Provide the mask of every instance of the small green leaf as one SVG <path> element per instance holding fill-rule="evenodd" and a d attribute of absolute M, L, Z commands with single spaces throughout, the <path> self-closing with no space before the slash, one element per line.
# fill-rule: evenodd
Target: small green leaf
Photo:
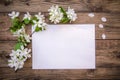
<path fill-rule="evenodd" d="M 30 22 L 33 26 L 34 24 L 33 20 L 34 21 L 38 21 L 37 17 L 34 16 L 34 18 L 33 16 Z"/>
<path fill-rule="evenodd" d="M 38 27 L 38 25 L 35 30 L 35 32 L 42 31 L 42 27 Z"/>
<path fill-rule="evenodd" d="M 62 10 L 61 11 L 64 15 L 65 16 L 67 17 L 66 11 L 61 7 L 58 7 Z"/>
<path fill-rule="evenodd" d="M 35 29 L 36 33 L 37 32 L 39 31 L 39 27 L 37 26 Z"/>
<path fill-rule="evenodd" d="M 63 14 L 63 19 L 62 17 L 61 23 L 66 23 L 70 21 L 70 20 L 67 16 L 67 14 L 65 10 L 61 7 L 60 6 L 61 11 Z"/>
<path fill-rule="evenodd" d="M 14 27 L 10 27 L 10 30 L 12 33 L 16 31 L 16 29 Z"/>
<path fill-rule="evenodd" d="M 20 20 L 17 18 L 15 18 L 11 21 L 14 23 Z"/>
<path fill-rule="evenodd" d="M 19 28 L 20 30 L 23 24 L 19 19 L 20 18 L 16 18 L 12 20 L 12 27 L 10 27 L 10 31 L 12 32 L 16 32 Z"/>
<path fill-rule="evenodd" d="M 16 49 L 14 50 L 21 49 L 21 45 L 22 46 L 24 45 L 20 42 L 19 42 L 15 45 L 14 49 Z"/>
<path fill-rule="evenodd" d="M 24 22 L 25 24 L 29 24 L 30 20 L 26 19 L 24 19 Z"/>
<path fill-rule="evenodd" d="M 66 23 L 70 21 L 68 18 L 62 18 L 61 23 Z"/>
<path fill-rule="evenodd" d="M 33 20 L 38 21 L 37 17 L 34 16 L 32 19 Z"/>

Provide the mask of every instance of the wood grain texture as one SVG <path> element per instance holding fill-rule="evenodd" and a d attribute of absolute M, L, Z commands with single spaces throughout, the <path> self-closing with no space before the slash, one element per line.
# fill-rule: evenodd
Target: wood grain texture
<path fill-rule="evenodd" d="M 107 80 L 112 79 L 110 80 L 120 79 L 120 8 L 119 10 L 120 4 L 120 0 L 13 0 L 13 2 L 6 6 L 3 0 L 1 0 L 0 3 L 0 80 L 11 80 L 15 79 L 20 80 L 88 80 L 86 79 L 96 80 L 100 79 Z M 11 25 L 10 18 L 8 17 L 8 13 L 14 10 L 16 11 L 20 11 L 21 13 L 21 19 L 23 16 L 23 12 L 24 14 L 27 10 L 28 11 L 33 15 L 40 11 L 44 14 L 46 18 L 48 18 L 48 14 L 47 12 L 48 8 L 52 5 L 56 5 L 57 4 L 63 6 L 66 10 L 68 6 L 70 6 L 75 9 L 76 13 L 77 11 L 78 19 L 74 22 L 70 24 L 95 24 L 96 26 L 96 31 L 95 29 L 96 35 L 96 69 L 86 69 L 70 70 L 64 69 L 66 70 L 33 70 L 32 67 L 32 58 L 27 60 L 25 64 L 23 69 L 19 70 L 16 72 L 12 69 L 8 67 L 7 62 L 8 59 L 12 49 L 13 49 L 17 39 L 13 37 L 9 30 L 9 28 Z M 88 17 L 89 12 L 94 12 L 96 17 L 92 18 Z M 100 20 L 101 17 L 106 17 L 108 22 L 104 23 Z M 106 35 L 106 40 L 102 40 L 101 36 L 104 32 Z M 97 26 L 100 24 L 104 24 L 104 28 L 102 29 L 101 29 Z M 32 27 L 28 26 L 27 27 L 28 32 L 30 32 Z M 31 43 L 27 46 L 32 49 L 32 44 Z M 47 19 L 46 20 L 47 23 L 52 24 Z"/>
<path fill-rule="evenodd" d="M 69 6 L 70 6 L 76 10 L 78 12 L 87 12 L 91 11 L 98 12 L 109 12 L 116 13 L 120 12 L 118 7 L 120 7 L 120 1 L 118 0 L 96 0 L 98 1 L 94 0 L 13 0 L 13 3 L 7 6 L 6 6 L 2 4 L 0 6 L 0 12 L 9 12 L 13 10 L 19 11 L 22 12 L 28 11 L 31 12 L 36 12 L 40 11 L 43 12 L 47 12 L 48 8 L 52 6 L 50 5 L 60 5 L 66 8 Z"/>
<path fill-rule="evenodd" d="M 119 79 L 120 73 L 118 70 L 120 68 L 98 68 L 93 70 L 93 69 L 73 70 L 33 70 L 30 68 L 22 68 L 24 69 L 17 71 L 19 72 L 14 72 L 12 69 L 8 68 L 1 68 L 2 70 L 0 71 L 0 79 L 9 79 L 7 80 L 11 79 L 14 80 L 12 79 L 27 80 L 78 80 L 83 79 L 81 80 L 85 79 L 84 80 L 90 79 L 94 80 L 92 79 L 98 79 L 96 80 L 103 78 L 105 79 L 103 80 L 114 79 Z M 3 74 L 4 74 L 3 76 L 2 74 Z M 1 74 L 2 76 L 1 78 Z M 117 75 L 114 75 L 115 74 Z"/>

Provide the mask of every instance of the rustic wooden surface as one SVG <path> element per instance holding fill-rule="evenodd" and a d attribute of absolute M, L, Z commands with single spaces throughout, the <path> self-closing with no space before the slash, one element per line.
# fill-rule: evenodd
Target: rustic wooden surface
<path fill-rule="evenodd" d="M 10 79 L 31 80 L 35 79 L 36 80 L 76 80 L 85 79 L 83 80 L 92 79 L 111 79 L 115 80 L 116 79 L 120 79 L 120 8 L 120 0 L 13 0 L 13 2 L 6 6 L 4 5 L 4 1 L 0 3 L 0 80 L 5 79 L 9 80 Z M 16 42 L 16 38 L 12 36 L 10 32 L 9 33 L 9 28 L 11 24 L 10 22 L 10 18 L 6 15 L 10 12 L 14 10 L 22 12 L 21 16 L 23 16 L 23 13 L 27 11 L 28 11 L 32 14 L 35 14 L 40 11 L 41 12 L 47 17 L 48 13 L 47 14 L 47 10 L 52 4 L 57 4 L 63 6 L 64 8 L 68 8 L 66 7 L 70 6 L 75 9 L 79 17 L 74 24 L 85 24 L 92 23 L 96 24 L 96 69 L 89 69 L 69 70 L 32 70 L 32 59 L 27 60 L 27 62 L 25 64 L 23 69 L 19 70 L 16 72 L 12 69 L 7 66 L 7 61 L 9 58 L 9 54 L 13 48 Z M 103 16 L 107 18 L 107 22 L 105 23 L 101 22 L 100 18 Z M 93 18 L 88 17 L 88 13 L 91 13 L 89 12 L 93 12 L 95 13 L 95 17 Z M 101 34 L 104 33 L 105 33 L 107 37 L 106 40 L 101 39 Z M 98 24 L 100 24 L 100 23 L 104 24 L 104 28 L 102 29 L 98 28 Z M 29 47 L 31 48 L 32 45 L 30 43 Z M 27 29 L 30 31 L 30 28 Z"/>

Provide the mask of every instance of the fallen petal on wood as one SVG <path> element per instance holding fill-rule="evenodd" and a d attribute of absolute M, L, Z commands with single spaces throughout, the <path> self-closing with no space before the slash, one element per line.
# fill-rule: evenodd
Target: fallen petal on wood
<path fill-rule="evenodd" d="M 89 13 L 88 16 L 90 17 L 94 17 L 95 16 L 94 13 Z"/>
<path fill-rule="evenodd" d="M 106 22 L 108 20 L 104 17 L 102 17 L 101 20 L 102 22 Z"/>
<path fill-rule="evenodd" d="M 102 34 L 102 39 L 106 39 L 106 35 L 104 34 Z"/>
<path fill-rule="evenodd" d="M 104 28 L 103 24 L 99 24 L 99 28 Z"/>

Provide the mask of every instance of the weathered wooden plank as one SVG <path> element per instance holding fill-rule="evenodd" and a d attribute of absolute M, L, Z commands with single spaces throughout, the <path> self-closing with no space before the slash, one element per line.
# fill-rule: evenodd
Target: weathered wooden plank
<path fill-rule="evenodd" d="M 118 0 L 13 0 L 13 1 L 10 5 L 6 6 L 2 3 L 0 5 L 0 12 L 9 12 L 15 10 L 22 12 L 28 11 L 32 12 L 36 12 L 40 11 L 43 12 L 47 12 L 47 10 L 53 5 L 57 5 L 55 4 L 63 6 L 64 8 L 68 8 L 66 7 L 70 6 L 76 10 L 78 12 L 84 11 L 85 12 L 89 11 L 100 12 L 114 12 L 112 13 L 120 12 L 119 8 L 120 6 L 120 1 Z"/>
<path fill-rule="evenodd" d="M 23 69 L 16 72 L 13 72 L 15 71 L 9 68 L 0 68 L 0 79 L 15 79 L 30 80 L 28 79 L 33 80 L 37 80 L 35 79 L 40 80 L 38 79 L 43 80 L 73 80 L 86 79 L 84 80 L 89 79 L 120 79 L 120 73 L 119 68 L 105 68 L 89 69 L 85 69 L 69 70 L 33 70 L 30 68 L 23 68 Z"/>
<path fill-rule="evenodd" d="M 74 22 L 71 24 L 95 24 L 96 26 L 96 39 L 101 39 L 102 32 L 103 34 L 104 32 L 107 36 L 107 39 L 120 39 L 120 17 L 119 19 L 120 14 L 115 14 L 117 13 L 113 14 L 109 13 L 110 14 L 106 13 L 95 13 L 95 17 L 93 18 L 88 17 L 88 13 L 78 13 L 78 19 Z M 1 13 L 0 16 L 0 40 L 16 40 L 16 38 L 12 36 L 9 30 L 9 28 L 11 25 L 10 19 L 7 14 L 8 13 Z M 102 16 L 103 16 L 107 18 L 107 21 L 108 22 L 104 23 L 100 20 Z M 105 25 L 103 26 L 106 28 L 101 29 L 97 26 L 101 23 Z M 47 19 L 47 17 L 48 13 L 44 13 Z M 50 24 L 52 24 L 47 20 L 45 21 Z M 31 27 L 29 27 L 28 29 L 30 32 L 31 28 Z M 34 13 L 33 13 L 31 14 L 36 14 Z M 23 16 L 23 14 L 20 15 Z"/>
<path fill-rule="evenodd" d="M 120 60 L 119 62 L 120 58 L 120 40 L 96 40 L 96 66 L 99 67 L 105 67 L 103 68 L 107 67 L 105 68 L 116 67 L 120 67 Z M 13 48 L 16 42 L 14 41 L 8 41 L 10 42 L 6 41 L 1 41 L 0 44 L 0 63 L 1 63 L 0 67 L 7 67 L 7 61 L 9 58 L 9 53 L 11 53 L 11 51 Z M 32 59 L 30 59 L 25 63 L 25 67 L 32 67 Z M 31 44 L 29 46 L 31 49 Z"/>

